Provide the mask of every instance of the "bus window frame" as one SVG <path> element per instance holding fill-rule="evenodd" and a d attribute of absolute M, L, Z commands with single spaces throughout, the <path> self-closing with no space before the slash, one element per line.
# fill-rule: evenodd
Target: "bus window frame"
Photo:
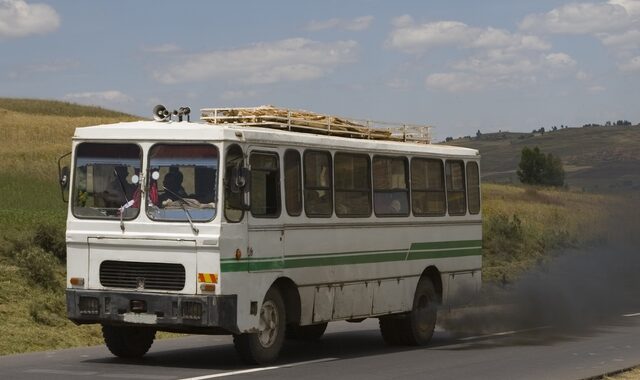
<path fill-rule="evenodd" d="M 445 185 L 447 200 L 447 214 L 450 216 L 465 216 L 467 213 L 467 198 L 466 175 L 466 170 L 465 161 L 462 159 L 447 159 L 445 162 Z M 450 163 L 457 163 L 461 164 L 462 174 L 462 182 L 463 190 L 450 190 L 448 184 L 447 178 L 452 176 L 447 174 L 447 168 Z M 462 193 L 462 199 L 464 203 L 463 207 L 461 208 L 462 212 L 451 212 L 452 208 L 450 202 L 450 193 Z"/>
<path fill-rule="evenodd" d="M 392 218 L 397 217 L 407 217 L 411 215 L 411 198 L 409 156 L 379 155 L 373 155 L 371 162 L 372 204 L 373 211 L 376 216 L 385 218 L 390 217 Z M 401 159 L 404 163 L 404 167 L 405 189 L 376 191 L 374 175 L 375 160 L 379 158 L 394 159 Z M 381 213 L 376 210 L 376 192 L 381 193 L 396 193 L 401 191 L 406 194 L 407 203 L 406 212 L 404 213 Z"/>
<path fill-rule="evenodd" d="M 283 155 L 283 162 L 282 169 L 283 173 L 284 189 L 283 193 L 285 201 L 285 208 L 288 216 L 297 217 L 301 215 L 304 208 L 303 199 L 303 171 L 302 156 L 297 149 L 286 149 Z M 298 167 L 297 168 L 298 181 L 297 186 L 298 190 L 296 196 L 296 202 L 298 203 L 298 207 L 297 213 L 291 211 L 289 207 L 288 196 L 287 179 L 289 178 L 287 175 L 287 157 L 290 153 L 294 153 L 297 160 Z"/>
<path fill-rule="evenodd" d="M 482 208 L 482 204 L 480 184 L 481 184 L 480 177 L 480 171 L 478 162 L 470 160 L 466 162 L 466 177 L 467 185 L 466 183 L 467 203 L 467 209 L 470 215 L 476 215 L 480 214 Z M 478 208 L 476 212 L 473 212 L 471 209 L 469 200 L 471 192 L 469 182 L 469 174 L 470 172 L 469 167 L 472 163 L 475 167 L 475 172 L 477 175 L 477 193 L 478 203 L 477 201 Z"/>
<path fill-rule="evenodd" d="M 334 197 L 333 171 L 333 156 L 330 150 L 309 149 L 304 151 L 302 164 L 303 166 L 303 176 L 302 180 L 303 184 L 303 202 L 305 214 L 308 218 L 330 218 L 333 216 L 334 202 L 333 195 Z M 307 168 L 306 164 L 308 154 L 319 153 L 326 155 L 329 159 L 328 176 L 329 183 L 326 188 L 324 187 L 311 187 L 307 186 Z M 310 213 L 308 209 L 309 203 L 307 200 L 307 191 L 327 191 L 330 193 L 328 198 L 330 203 L 328 209 L 330 210 L 328 214 Z"/>
<path fill-rule="evenodd" d="M 334 211 L 337 217 L 342 218 L 367 218 L 371 216 L 373 212 L 373 192 L 371 155 L 364 153 L 359 153 L 338 151 L 334 153 L 333 162 L 334 169 L 333 172 L 334 177 L 333 181 L 334 201 Z M 336 160 L 338 156 L 366 157 L 367 161 L 367 175 L 368 189 L 366 189 L 368 196 L 368 213 L 364 214 L 339 214 L 337 208 L 337 202 L 335 201 L 338 191 L 342 192 L 359 193 L 363 193 L 366 191 L 362 189 L 338 189 L 336 186 L 336 180 L 335 178 L 337 170 Z"/>
<path fill-rule="evenodd" d="M 276 151 L 255 150 L 251 150 L 248 155 L 248 159 L 251 170 L 251 187 L 249 195 L 250 197 L 250 203 L 249 212 L 253 218 L 264 219 L 276 219 L 280 217 L 282 213 L 282 205 L 281 199 L 282 195 L 281 186 L 281 174 L 280 155 Z M 254 154 L 266 156 L 275 156 L 275 161 L 277 166 L 276 170 L 271 171 L 276 173 L 277 177 L 276 184 L 276 190 L 277 194 L 276 198 L 277 206 L 277 213 L 274 215 L 256 215 L 253 211 L 253 193 L 255 188 L 254 184 L 253 175 L 254 169 L 251 164 L 251 160 Z"/>
<path fill-rule="evenodd" d="M 410 178 L 411 204 L 411 210 L 413 215 L 417 217 L 441 217 L 447 215 L 448 208 L 448 204 L 445 169 L 445 162 L 439 158 L 416 156 L 412 156 L 410 162 Z M 413 175 L 414 161 L 438 162 L 440 165 L 440 177 L 442 185 L 441 191 L 425 189 L 415 190 L 414 187 Z M 422 193 L 442 193 L 443 197 L 443 211 L 438 213 L 432 212 L 428 212 L 416 213 L 414 207 L 414 200 L 415 198 L 413 194 L 414 191 Z"/>

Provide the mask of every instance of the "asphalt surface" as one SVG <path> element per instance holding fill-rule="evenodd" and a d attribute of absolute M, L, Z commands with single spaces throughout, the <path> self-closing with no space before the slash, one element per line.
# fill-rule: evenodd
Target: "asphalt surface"
<path fill-rule="evenodd" d="M 402 348 L 385 346 L 380 335 L 376 318 L 357 324 L 342 322 L 330 324 L 326 334 L 320 341 L 310 343 L 286 342 L 280 361 L 270 366 L 246 366 L 239 362 L 229 336 L 191 336 L 156 341 L 144 359 L 129 361 L 115 358 L 102 346 L 6 356 L 0 358 L 0 379 L 151 379 L 205 379 L 225 377 L 238 379 L 458 379 L 582 379 L 626 368 L 640 364 L 640 314 L 630 313 L 626 316 L 620 316 L 606 325 L 586 331 L 574 332 L 559 331 L 549 327 L 514 332 L 498 331 L 491 335 L 454 337 L 442 331 L 436 331 L 431 346 L 418 348 Z"/>

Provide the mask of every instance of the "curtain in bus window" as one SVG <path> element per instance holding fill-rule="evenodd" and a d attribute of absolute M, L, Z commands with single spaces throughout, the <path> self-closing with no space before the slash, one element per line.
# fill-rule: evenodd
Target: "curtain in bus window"
<path fill-rule="evenodd" d="M 336 153 L 334 161 L 335 171 L 335 207 L 336 215 L 340 217 L 368 217 L 371 213 L 371 193 L 370 174 L 369 155 L 355 154 Z"/>
<path fill-rule="evenodd" d="M 377 216 L 405 216 L 409 214 L 408 174 L 408 169 L 407 160 L 403 157 L 386 157 L 376 156 L 373 160 L 373 177 L 374 199 L 374 210 Z"/>
<path fill-rule="evenodd" d="M 307 151 L 304 156 L 304 163 L 305 209 L 305 213 L 309 216 L 331 216 L 333 208 L 331 174 L 331 156 L 329 152 Z"/>
<path fill-rule="evenodd" d="M 284 157 L 284 172 L 285 200 L 287 212 L 290 216 L 297 216 L 301 214 L 302 206 L 301 164 L 300 159 L 300 152 L 293 150 L 286 150 Z"/>
<path fill-rule="evenodd" d="M 475 162 L 467 162 L 467 177 L 469 212 L 472 214 L 478 214 L 480 211 L 480 188 L 479 173 L 478 164 Z"/>
<path fill-rule="evenodd" d="M 252 153 L 250 158 L 251 174 L 251 212 L 254 217 L 278 217 L 280 213 L 279 166 L 278 163 L 279 159 L 276 154 L 268 153 Z"/>
<path fill-rule="evenodd" d="M 413 213 L 418 216 L 441 216 L 445 214 L 446 210 L 444 180 L 444 170 L 442 160 L 433 159 L 413 158 L 411 166 L 411 195 Z"/>
<path fill-rule="evenodd" d="M 448 205 L 449 215 L 462 215 L 466 214 L 465 178 L 464 173 L 464 165 L 463 161 L 446 161 L 446 181 Z"/>

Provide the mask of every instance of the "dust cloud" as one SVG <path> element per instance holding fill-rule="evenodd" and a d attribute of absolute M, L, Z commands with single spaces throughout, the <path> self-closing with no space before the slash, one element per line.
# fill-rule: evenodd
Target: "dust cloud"
<path fill-rule="evenodd" d="M 462 308 L 443 314 L 440 325 L 454 334 L 488 334 L 496 332 L 550 327 L 557 331 L 585 331 L 596 327 L 628 313 L 640 313 L 640 210 L 631 207 L 622 217 L 612 217 L 608 226 L 608 237 L 605 241 L 587 248 L 567 250 L 554 252 L 552 261 L 525 274 L 515 283 L 503 286 L 493 285 L 486 286 L 470 307 Z"/>

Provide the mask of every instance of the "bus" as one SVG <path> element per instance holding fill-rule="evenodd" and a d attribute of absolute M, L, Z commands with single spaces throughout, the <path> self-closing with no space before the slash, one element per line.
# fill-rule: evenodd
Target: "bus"
<path fill-rule="evenodd" d="M 232 334 L 236 351 L 245 363 L 263 364 L 276 361 L 285 339 L 319 339 L 330 321 L 359 322 L 367 318 L 378 318 L 382 338 L 390 345 L 426 345 L 434 332 L 438 309 L 474 297 L 481 284 L 482 221 L 479 171 L 481 157 L 475 149 L 431 144 L 428 133 L 414 131 L 407 125 L 389 126 L 273 107 L 202 109 L 199 122 L 190 122 L 188 106 L 172 112 L 158 105 L 151 120 L 76 128 L 71 151 L 60 171 L 60 183 L 69 203 L 66 231 L 67 257 L 66 302 L 68 318 L 77 324 L 101 324 L 106 347 L 117 357 L 140 358 L 150 349 L 157 331 L 197 334 Z"/>

